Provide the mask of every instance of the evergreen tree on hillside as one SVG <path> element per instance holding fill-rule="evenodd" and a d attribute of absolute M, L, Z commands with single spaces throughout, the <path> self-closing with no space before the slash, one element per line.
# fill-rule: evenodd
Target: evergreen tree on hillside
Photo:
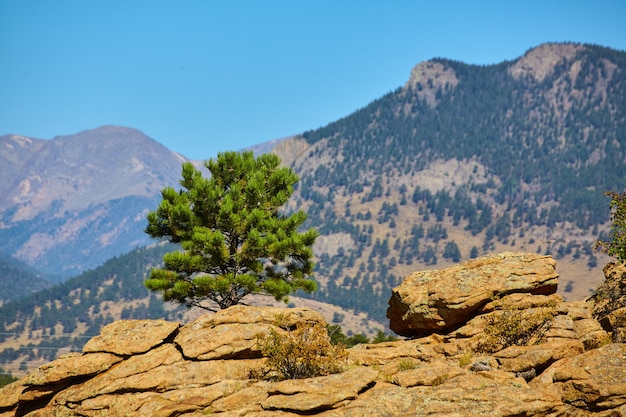
<path fill-rule="evenodd" d="M 163 268 L 153 269 L 145 284 L 150 290 L 162 292 L 164 300 L 210 309 L 204 302 L 213 301 L 222 309 L 238 304 L 246 295 L 253 293 L 265 293 L 285 302 L 288 295 L 300 289 L 312 293 L 316 288 L 315 281 L 307 277 L 313 273 L 312 246 L 319 233 L 312 228 L 301 234 L 298 229 L 306 219 L 306 214 L 300 211 L 287 215 L 280 211 L 292 193 L 298 177 L 290 168 L 279 167 L 280 158 L 270 153 L 255 158 L 252 152 L 227 152 L 219 154 L 216 160 L 210 159 L 205 164 L 212 176 L 207 180 L 191 163 L 183 164 L 181 185 L 185 189 L 177 191 L 169 186 L 162 191 L 162 200 L 157 210 L 149 213 L 146 233 L 155 238 L 163 238 L 182 245 L 183 250 L 165 254 Z"/>

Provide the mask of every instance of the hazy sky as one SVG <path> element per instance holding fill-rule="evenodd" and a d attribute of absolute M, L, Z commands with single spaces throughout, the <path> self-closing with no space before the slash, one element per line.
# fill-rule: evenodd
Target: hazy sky
<path fill-rule="evenodd" d="M 406 1 L 330 0 L 252 1 L 62 0 L 0 0 L 0 134 L 14 133 L 44 139 L 110 124 L 136 128 L 173 150 L 193 159 L 213 158 L 220 151 L 235 150 L 319 127 L 346 115 L 404 84 L 415 64 L 436 57 L 443 57 L 474 64 L 488 64 L 514 59 L 543 42 L 568 41 L 597 44 L 626 51 L 626 0 L 507 1 Z"/>

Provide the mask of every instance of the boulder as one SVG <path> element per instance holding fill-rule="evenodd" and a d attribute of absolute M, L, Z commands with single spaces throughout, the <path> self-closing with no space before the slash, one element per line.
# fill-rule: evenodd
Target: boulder
<path fill-rule="evenodd" d="M 500 365 L 500 369 L 516 373 L 525 372 L 532 369 L 535 375 L 539 374 L 550 365 L 561 359 L 568 357 L 573 357 L 581 354 L 584 350 L 583 344 L 579 341 L 575 340 L 562 340 L 528 346 L 511 346 L 493 354 Z"/>
<path fill-rule="evenodd" d="M 412 337 L 424 335 L 435 332 L 446 332 L 461 326 L 472 318 L 480 308 L 496 298 L 512 293 L 551 294 L 556 293 L 558 275 L 555 271 L 556 262 L 549 256 L 526 253 L 505 252 L 471 260 L 446 269 L 417 272 L 409 276 L 397 287 L 393 289 L 386 316 L 390 321 L 390 329 L 399 335 Z"/>
<path fill-rule="evenodd" d="M 164 320 L 120 320 L 107 325 L 102 330 L 100 335 L 94 337 L 87 342 L 82 351 L 86 353 L 95 352 L 107 352 L 119 355 L 131 355 L 146 352 L 152 348 L 162 343 L 176 332 L 180 325 L 178 323 L 168 322 Z"/>
<path fill-rule="evenodd" d="M 49 363 L 41 366 L 23 379 L 24 386 L 44 386 L 62 383 L 71 379 L 82 378 L 100 373 L 108 369 L 115 364 L 123 360 L 123 358 L 110 353 L 97 352 L 83 355 L 75 353 L 64 355 Z"/>
<path fill-rule="evenodd" d="M 613 343 L 588 351 L 576 356 L 560 360 L 549 367 L 542 375 L 531 382 L 531 386 L 542 388 L 559 396 L 564 403 L 580 411 L 602 412 L 626 406 L 626 344 L 619 343 Z"/>
<path fill-rule="evenodd" d="M 531 389 L 522 378 L 504 377 L 499 373 L 483 372 L 479 373 L 466 373 L 452 377 L 432 386 L 419 386 L 407 388 L 387 383 L 379 383 L 342 408 L 317 414 L 326 417 L 367 417 L 390 416 L 461 416 L 465 417 L 484 416 L 556 416 L 562 409 L 562 405 L 556 395 Z"/>
<path fill-rule="evenodd" d="M 425 364 L 418 366 L 412 369 L 408 369 L 398 372 L 393 378 L 392 382 L 397 385 L 404 387 L 425 386 L 434 386 L 439 385 L 449 379 L 469 373 L 457 365 L 444 361 Z"/>
<path fill-rule="evenodd" d="M 316 323 L 325 323 L 323 316 L 318 312 L 305 308 L 297 308 L 289 309 L 274 307 L 258 307 L 237 305 L 220 311 L 213 315 L 203 315 L 191 323 L 181 328 L 174 341 L 180 348 L 185 357 L 199 360 L 244 358 L 259 358 L 263 356 L 256 346 L 257 336 L 273 329 L 280 332 L 284 328 L 294 328 L 298 326 Z"/>
<path fill-rule="evenodd" d="M 105 326 L 100 335 L 93 338 L 85 345 L 83 352 L 67 355 L 41 367 L 25 377 L 0 389 L 0 415 L 64 416 L 135 415 L 172 416 L 205 409 L 217 400 L 224 399 L 239 391 L 249 392 L 251 385 L 264 386 L 249 379 L 250 370 L 261 368 L 264 361 L 260 352 L 254 347 L 257 335 L 272 329 L 283 332 L 305 325 L 326 324 L 321 314 L 308 309 L 264 308 L 238 306 L 213 314 L 207 314 L 186 326 L 161 320 L 121 320 Z M 268 396 L 267 389 L 250 408 L 262 412 L 261 401 Z"/>

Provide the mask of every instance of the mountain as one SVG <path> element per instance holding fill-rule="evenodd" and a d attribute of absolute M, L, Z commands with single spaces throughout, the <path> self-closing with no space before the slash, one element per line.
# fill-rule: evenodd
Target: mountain
<path fill-rule="evenodd" d="M 626 53 L 599 46 L 568 44 L 542 44 L 515 60 L 487 66 L 470 65 L 443 58 L 417 64 L 406 84 L 339 121 L 279 143 L 273 150 L 280 155 L 288 155 L 289 164 L 302 177 L 291 205 L 309 212 L 309 224 L 323 231 L 316 254 L 320 257 L 318 275 L 322 289 L 314 298 L 359 310 L 384 311 L 384 296 L 405 276 L 414 271 L 504 250 L 519 250 L 550 254 L 562 261 L 562 294 L 578 299 L 586 296 L 602 279 L 601 269 L 607 258 L 595 254 L 591 248 L 598 237 L 605 237 L 609 224 L 608 200 L 603 193 L 607 190 L 625 191 L 626 185 Z"/>
<path fill-rule="evenodd" d="M 320 290 L 304 301 L 329 309 L 332 321 L 344 326 L 352 316 L 362 318 L 353 330 L 368 332 L 386 322 L 385 314 L 391 289 L 414 271 L 443 268 L 471 258 L 506 251 L 520 251 L 552 255 L 557 261 L 561 295 L 573 300 L 585 298 L 603 279 L 602 269 L 609 259 L 593 251 L 593 243 L 609 231 L 609 200 L 602 194 L 606 190 L 626 190 L 626 53 L 599 46 L 563 43 L 539 45 L 515 60 L 483 67 L 440 58 L 417 64 L 404 85 L 328 126 L 254 148 L 256 152 L 273 151 L 301 177 L 287 209 L 301 209 L 308 213 L 307 224 L 322 232 L 314 248 Z M 5 197 L 0 214 L 0 249 L 46 271 L 65 272 L 84 270 L 148 242 L 142 231 L 145 212 L 158 206 L 158 190 L 179 180 L 182 158 L 133 129 L 108 127 L 48 141 L 6 136 L 0 140 L 1 154 L 14 177 L 1 185 Z M 96 280 L 90 272 L 62 291 L 68 297 L 55 295 L 56 286 L 2 307 L 0 317 L 16 317 L 4 324 L 7 333 L 20 333 L 0 345 L 1 352 L 34 343 L 28 336 L 49 337 L 51 331 L 66 337 L 85 336 L 110 318 L 141 316 L 147 310 L 167 314 L 157 297 L 149 297 L 141 285 L 148 263 L 140 249 L 128 254 L 136 268 L 134 273 L 115 265 L 123 255 L 102 266 L 109 272 Z M 60 320 L 39 325 L 53 305 Z M 116 280 L 128 279 L 140 289 L 132 297 L 125 292 L 131 284 Z M 83 151 L 88 136 L 100 150 Z M 10 360 L 13 365 L 31 357 L 23 353 Z M 88 292 L 79 289 L 93 284 Z"/>
<path fill-rule="evenodd" d="M 175 186 L 180 176 L 181 164 L 186 158 L 169 150 L 137 130 L 123 127 L 106 126 L 68 136 L 60 136 L 48 141 L 15 135 L 0 136 L 0 191 L 4 197 L 0 200 L 0 250 L 36 267 L 43 272 L 67 278 L 101 264 L 108 259 L 151 242 L 143 232 L 146 212 L 158 204 L 161 189 L 167 185 Z"/>
<path fill-rule="evenodd" d="M 27 296 L 32 293 L 52 286 L 51 278 L 44 275 L 40 272 L 24 263 L 12 257 L 0 252 L 0 286 L 3 290 L 0 294 L 0 305 L 5 302 Z"/>

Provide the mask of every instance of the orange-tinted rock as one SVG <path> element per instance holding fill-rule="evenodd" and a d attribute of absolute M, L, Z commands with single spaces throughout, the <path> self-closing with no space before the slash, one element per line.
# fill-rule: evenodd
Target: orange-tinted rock
<path fill-rule="evenodd" d="M 446 269 L 417 272 L 409 276 L 397 287 L 393 289 L 387 312 L 391 330 L 403 336 L 417 336 L 435 332 L 444 332 L 460 326 L 470 320 L 479 309 L 497 297 L 513 293 L 550 294 L 556 292 L 558 275 L 555 271 L 556 262 L 549 256 L 525 253 L 504 252 L 498 255 L 487 256 L 471 260 Z"/>

